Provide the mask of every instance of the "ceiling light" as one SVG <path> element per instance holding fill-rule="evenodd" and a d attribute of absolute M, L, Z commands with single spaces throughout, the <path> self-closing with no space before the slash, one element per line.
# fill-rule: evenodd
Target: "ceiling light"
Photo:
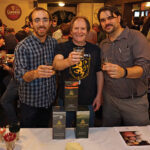
<path fill-rule="evenodd" d="M 150 2 L 147 2 L 146 5 L 146 7 L 150 7 Z"/>
<path fill-rule="evenodd" d="M 60 2 L 57 4 L 61 7 L 65 6 L 65 3 L 64 2 Z"/>

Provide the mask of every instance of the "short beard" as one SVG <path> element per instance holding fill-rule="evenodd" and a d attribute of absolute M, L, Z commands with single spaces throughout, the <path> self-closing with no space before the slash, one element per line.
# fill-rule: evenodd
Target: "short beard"
<path fill-rule="evenodd" d="M 41 35 L 37 32 L 35 32 L 38 37 L 45 37 L 43 36 L 47 35 L 48 31 L 47 30 L 46 34 Z"/>
<path fill-rule="evenodd" d="M 108 34 L 111 34 L 115 32 L 116 30 L 115 26 L 114 28 L 113 26 L 112 30 L 107 32 L 106 30 L 104 31 Z"/>

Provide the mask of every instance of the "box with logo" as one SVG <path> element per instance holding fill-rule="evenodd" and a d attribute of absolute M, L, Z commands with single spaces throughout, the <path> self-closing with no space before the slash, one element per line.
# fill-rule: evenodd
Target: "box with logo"
<path fill-rule="evenodd" d="M 88 138 L 89 128 L 89 121 L 90 113 L 88 107 L 89 106 L 80 106 L 79 105 L 78 110 L 76 113 L 76 125 L 75 132 L 76 138 Z"/>
<path fill-rule="evenodd" d="M 64 107 L 57 106 L 53 106 L 53 127 L 52 125 L 53 129 L 53 139 L 65 139 L 65 134 L 66 120 L 66 112 L 64 111 Z"/>
<path fill-rule="evenodd" d="M 67 111 L 77 111 L 78 105 L 78 88 L 79 82 L 77 81 L 65 81 L 65 99 L 64 104 L 66 112 Z"/>

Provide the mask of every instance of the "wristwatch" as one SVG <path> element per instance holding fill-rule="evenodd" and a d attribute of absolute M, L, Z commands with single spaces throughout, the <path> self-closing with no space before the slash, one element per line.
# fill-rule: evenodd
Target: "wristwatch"
<path fill-rule="evenodd" d="M 126 78 L 128 74 L 128 73 L 127 69 L 123 67 L 124 71 L 124 76 L 121 78 Z"/>

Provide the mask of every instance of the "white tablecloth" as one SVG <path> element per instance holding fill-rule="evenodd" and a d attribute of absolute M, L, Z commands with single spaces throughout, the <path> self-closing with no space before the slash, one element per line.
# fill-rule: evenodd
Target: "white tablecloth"
<path fill-rule="evenodd" d="M 101 128 L 90 128 L 89 131 L 89 138 L 81 139 L 75 139 L 74 130 L 75 129 L 66 129 L 66 139 L 62 140 L 53 140 L 52 137 L 52 129 L 50 128 L 30 129 L 32 128 L 26 129 L 21 129 L 20 134 L 20 140 L 17 142 L 14 150 L 65 150 L 66 143 L 69 142 L 78 142 L 82 146 L 84 150 L 133 150 L 150 150 L 150 146 L 140 146 L 136 147 L 132 146 L 127 146 L 121 137 L 118 131 L 123 129 L 125 130 L 130 128 L 130 127 L 125 127 L 115 128 L 117 127 L 111 128 L 105 128 L 99 127 Z M 131 131 L 132 130 L 136 130 L 138 129 L 142 130 L 147 137 L 150 138 L 150 129 L 149 125 L 144 127 L 131 127 Z M 5 150 L 5 143 L 0 143 L 0 150 Z"/>

